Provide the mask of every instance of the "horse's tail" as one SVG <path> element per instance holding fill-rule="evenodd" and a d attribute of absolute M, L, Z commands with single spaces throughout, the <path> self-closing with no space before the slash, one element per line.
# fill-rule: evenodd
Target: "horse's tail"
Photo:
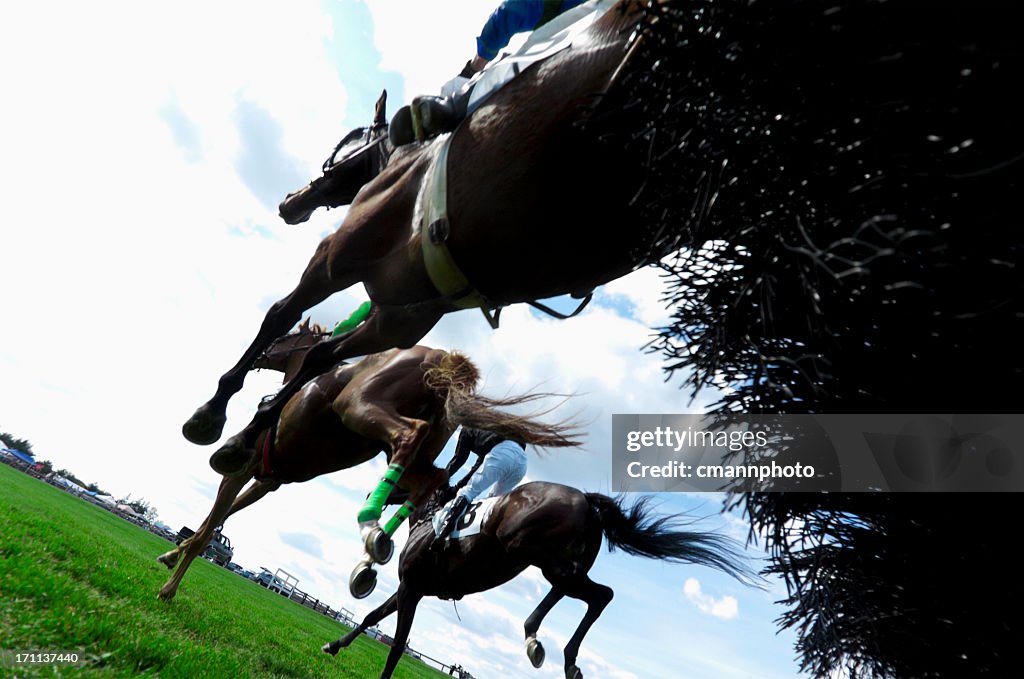
<path fill-rule="evenodd" d="M 546 393 L 529 394 L 498 399 L 482 396 L 475 391 L 480 376 L 477 367 L 465 356 L 457 352 L 447 352 L 441 361 L 427 370 L 424 376 L 425 384 L 444 399 L 444 408 L 447 419 L 454 424 L 492 432 L 502 437 L 542 447 L 566 447 L 578 445 L 576 426 L 570 422 L 545 423 L 536 418 L 552 409 L 529 415 L 520 415 L 507 412 L 501 409 L 529 403 L 551 395 Z"/>
<path fill-rule="evenodd" d="M 667 516 L 654 519 L 650 518 L 650 497 L 643 497 L 626 512 L 623 508 L 623 500 L 596 493 L 587 493 L 586 497 L 590 506 L 599 514 L 603 531 L 608 541 L 610 551 L 617 547 L 630 554 L 645 557 L 707 566 L 724 572 L 746 584 L 760 586 L 760 578 L 747 566 L 739 544 L 727 537 L 704 532 L 683 530 L 679 515 Z"/>

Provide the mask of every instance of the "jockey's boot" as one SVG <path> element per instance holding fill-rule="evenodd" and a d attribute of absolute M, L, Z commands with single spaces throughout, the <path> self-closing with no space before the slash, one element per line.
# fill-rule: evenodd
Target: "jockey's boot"
<path fill-rule="evenodd" d="M 393 147 L 397 147 L 412 143 L 416 140 L 412 119 L 411 107 L 407 105 L 397 110 L 390 123 L 388 133 L 390 142 Z"/>
<path fill-rule="evenodd" d="M 450 510 L 444 524 L 441 528 L 439 534 L 435 537 L 430 546 L 431 552 L 442 552 L 446 547 L 448 543 L 448 538 L 455 528 L 459 520 L 471 502 L 464 496 L 457 497 Z"/>
<path fill-rule="evenodd" d="M 458 117 L 454 106 L 450 98 L 424 95 L 414 98 L 411 105 L 412 123 L 415 136 L 418 141 L 423 141 L 442 133 L 454 130 L 458 122 Z"/>

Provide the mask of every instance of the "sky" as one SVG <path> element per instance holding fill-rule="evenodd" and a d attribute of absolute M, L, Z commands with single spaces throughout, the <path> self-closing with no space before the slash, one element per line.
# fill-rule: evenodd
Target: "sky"
<path fill-rule="evenodd" d="M 210 508 L 219 479 L 206 462 L 215 447 L 199 448 L 182 439 L 180 425 L 205 400 L 254 335 L 269 305 L 289 292 L 319 241 L 342 223 L 345 210 L 318 211 L 306 225 L 286 226 L 275 214 L 279 200 L 320 174 L 320 165 L 346 131 L 369 122 L 380 90 L 388 89 L 391 113 L 415 94 L 433 92 L 461 69 L 495 0 L 355 0 L 143 3 L 101 0 L 94 2 L 4 3 L 0 8 L 0 80 L 5 102 L 0 112 L 0 429 L 31 441 L 37 455 L 116 495 L 148 500 L 171 527 L 198 526 Z M 498 396 L 535 389 L 576 394 L 560 411 L 589 424 L 582 448 L 531 456 L 527 479 L 555 481 L 610 494 L 610 414 L 699 411 L 716 399 L 709 391 L 692 400 L 678 377 L 666 383 L 660 358 L 640 350 L 666 316 L 656 269 L 645 269 L 605 286 L 581 317 L 559 322 L 521 306 L 505 309 L 498 332 L 473 310 L 447 316 L 421 343 L 464 351 L 482 368 L 484 393 Z M 590 576 L 615 588 L 617 596 L 585 640 L 579 663 L 585 676 L 618 679 L 796 678 L 792 633 L 775 630 L 784 588 L 773 581 L 766 591 L 753 590 L 709 569 L 651 562 L 618 553 L 602 553 Z M 382 568 L 377 592 L 358 602 L 347 593 L 347 578 L 360 553 L 355 515 L 384 468 L 382 456 L 370 464 L 277 492 L 228 521 L 225 531 L 235 548 L 235 561 L 252 570 L 281 568 L 298 577 L 300 589 L 361 618 L 397 587 L 397 559 Z M 507 586 L 458 602 L 423 601 L 410 640 L 425 655 L 463 665 L 477 677 L 561 677 L 561 649 L 584 613 L 581 602 L 560 603 L 539 631 L 549 659 L 540 671 L 532 670 L 523 651 L 522 623 L 546 591 L 540 573 L 532 568 Z M 738 514 L 722 514 L 718 495 L 659 495 L 661 510 L 700 516 L 699 526 L 745 540 L 749 528 Z M 261 397 L 281 386 L 278 373 L 252 373 L 229 407 L 225 437 L 243 428 Z M 312 320 L 331 326 L 367 298 L 359 285 L 313 309 Z M 747 550 L 752 564 L 764 557 L 755 544 Z M 178 597 L 190 596 L 187 576 Z"/>

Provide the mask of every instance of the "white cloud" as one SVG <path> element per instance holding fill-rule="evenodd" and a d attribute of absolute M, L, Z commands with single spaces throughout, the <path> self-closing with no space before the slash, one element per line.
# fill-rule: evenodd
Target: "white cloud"
<path fill-rule="evenodd" d="M 722 619 L 732 619 L 738 617 L 738 602 L 735 597 L 727 595 L 717 599 L 710 595 L 703 592 L 699 581 L 692 577 L 687 579 L 684 585 L 684 592 L 688 599 L 703 613 Z"/>
<path fill-rule="evenodd" d="M 369 2 L 368 6 L 374 18 L 374 42 L 381 54 L 381 68 L 402 73 L 406 83 L 406 97 L 410 98 L 419 94 L 437 93 L 445 82 L 459 73 L 465 63 L 475 53 L 475 39 L 491 11 L 498 4 L 476 0 L 446 0 L 443 5 L 419 0 L 390 0 L 386 2 Z M 423 29 L 428 26 L 432 29 L 428 32 Z"/>

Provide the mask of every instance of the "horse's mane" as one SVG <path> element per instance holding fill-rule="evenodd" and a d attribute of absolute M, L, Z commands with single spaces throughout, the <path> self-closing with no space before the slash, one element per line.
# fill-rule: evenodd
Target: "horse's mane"
<path fill-rule="evenodd" d="M 326 334 L 329 332 L 328 328 L 317 323 L 311 323 L 311 317 L 307 317 L 304 321 L 302 321 L 295 332 L 289 334 L 295 335 L 314 334 Z"/>

